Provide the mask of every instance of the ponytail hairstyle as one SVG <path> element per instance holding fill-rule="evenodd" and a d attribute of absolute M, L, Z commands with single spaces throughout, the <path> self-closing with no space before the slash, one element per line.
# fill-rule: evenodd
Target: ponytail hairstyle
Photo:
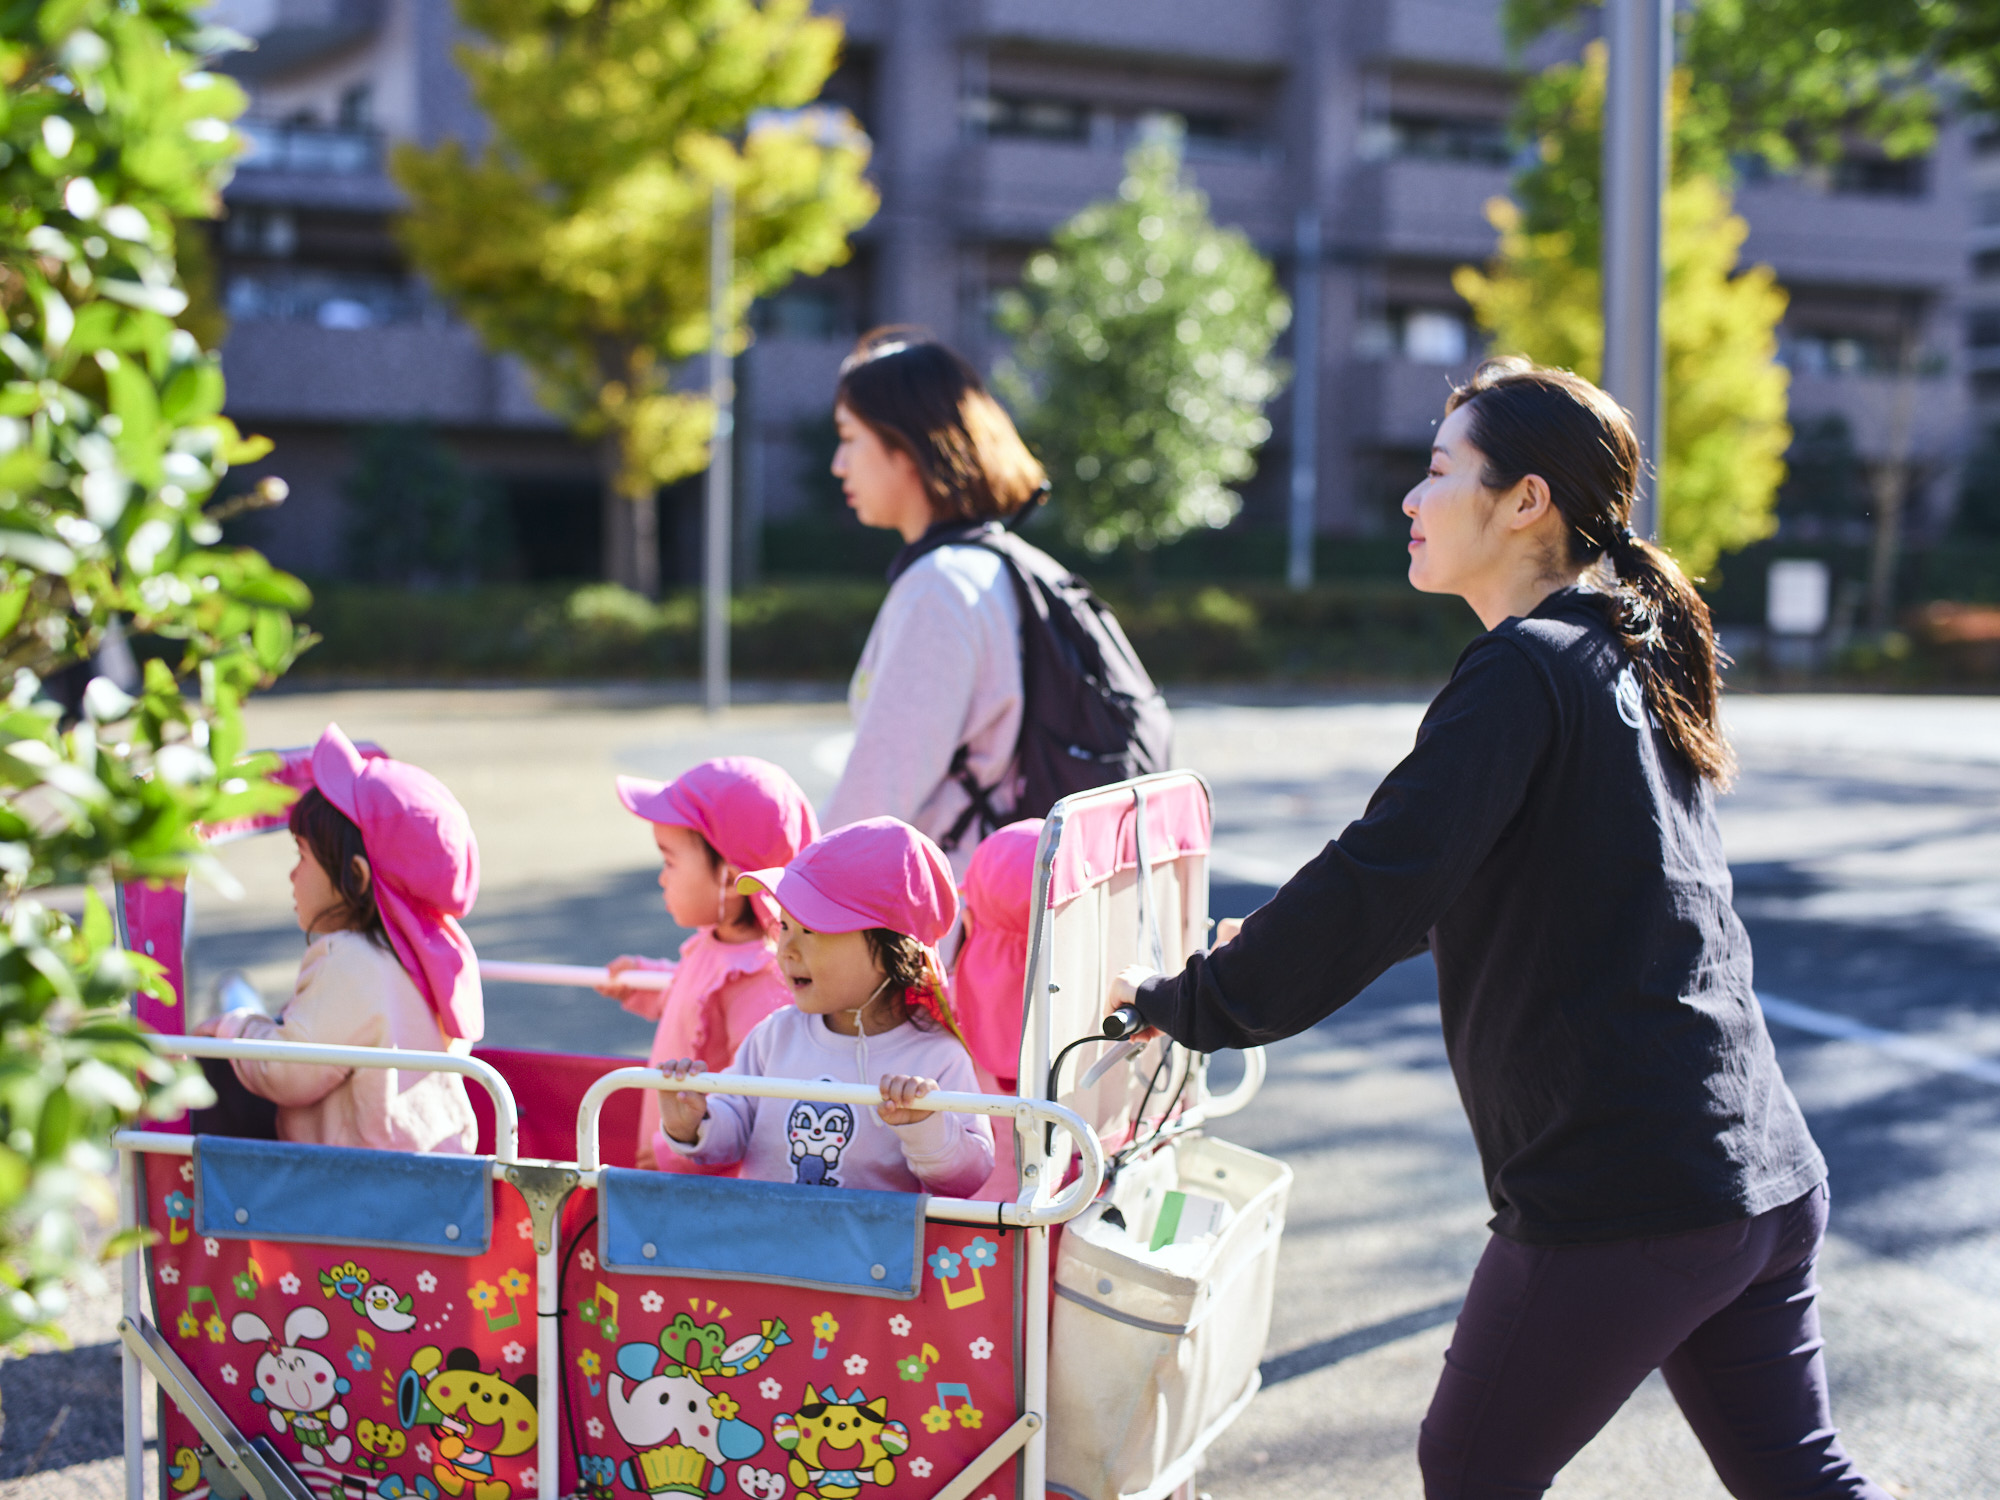
<path fill-rule="evenodd" d="M 963 357 L 918 329 L 885 327 L 865 334 L 842 365 L 834 401 L 871 429 L 886 444 L 912 458 L 939 520 L 1002 521 L 1041 499 L 1048 487 L 1044 469 L 1028 450 L 1010 418 Z"/>
<path fill-rule="evenodd" d="M 1643 463 L 1630 416 L 1603 390 L 1572 373 L 1509 358 L 1487 362 L 1449 397 L 1446 412 L 1468 409 L 1467 441 L 1486 458 L 1480 482 L 1491 491 L 1509 490 L 1530 474 L 1541 476 L 1567 526 L 1567 561 L 1576 568 L 1604 563 L 1602 584 L 1613 603 L 1613 626 L 1640 676 L 1647 706 L 1676 750 L 1705 778 L 1727 790 L 1736 762 L 1718 720 L 1721 657 L 1707 605 L 1670 555 L 1632 531 L 1630 518 Z"/>
<path fill-rule="evenodd" d="M 338 905 L 332 912 L 315 914 L 335 917 L 340 929 L 358 932 L 381 950 L 391 951 L 388 934 L 374 895 L 372 872 L 360 829 L 316 787 L 307 789 L 290 808 L 287 830 L 305 847 L 327 875 L 335 891 Z M 354 867 L 357 858 L 367 865 L 370 875 L 365 879 Z"/>

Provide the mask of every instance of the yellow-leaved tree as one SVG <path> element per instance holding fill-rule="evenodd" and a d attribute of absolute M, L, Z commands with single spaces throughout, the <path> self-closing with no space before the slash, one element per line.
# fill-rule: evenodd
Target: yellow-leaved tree
<path fill-rule="evenodd" d="M 1719 556 L 1770 535 L 1791 431 L 1786 419 L 1789 372 L 1777 361 L 1777 328 L 1788 300 L 1769 267 L 1737 268 L 1748 225 L 1733 210 L 1719 134 L 1689 108 L 1685 78 L 1676 78 L 1672 173 L 1665 209 L 1664 295 L 1665 431 L 1657 484 L 1661 541 L 1691 575 L 1702 576 Z M 1601 131 L 1606 53 L 1599 42 L 1581 60 L 1540 74 L 1523 94 L 1516 126 L 1537 148 L 1534 163 L 1516 178 L 1514 200 L 1492 201 L 1487 211 L 1500 235 L 1499 253 L 1488 269 L 1459 268 L 1453 282 L 1490 336 L 1495 354 L 1518 354 L 1598 380 L 1602 366 L 1601 265 Z"/>
<path fill-rule="evenodd" d="M 808 108 L 839 59 L 840 22 L 811 14 L 810 0 L 457 0 L 457 15 L 473 35 L 458 54 L 492 134 L 476 153 L 457 141 L 397 148 L 393 172 L 411 200 L 401 233 L 415 263 L 493 349 L 518 356 L 533 372 L 544 400 L 579 432 L 602 441 L 608 491 L 633 505 L 633 582 L 649 593 L 657 584 L 653 505 L 659 487 L 705 467 L 717 413 L 706 396 L 675 386 L 674 366 L 709 347 L 710 211 L 718 185 L 734 194 L 734 263 L 727 307 L 734 329 L 753 298 L 846 260 L 849 234 L 872 216 L 879 200 L 864 176 L 869 144 L 843 113 Z"/>

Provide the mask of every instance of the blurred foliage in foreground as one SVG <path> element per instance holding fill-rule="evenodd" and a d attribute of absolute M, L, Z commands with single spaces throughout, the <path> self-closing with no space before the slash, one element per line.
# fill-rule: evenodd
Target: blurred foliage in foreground
<path fill-rule="evenodd" d="M 171 1115 L 207 1096 L 199 1074 L 158 1058 L 126 1008 L 137 989 L 165 994 L 158 966 L 119 947 L 100 891 L 113 879 L 180 879 L 202 859 L 196 825 L 283 804 L 286 796 L 244 758 L 238 706 L 246 693 L 285 670 L 304 640 L 290 616 L 310 602 L 304 588 L 253 552 L 220 549 L 219 517 L 202 511 L 224 471 L 269 449 L 224 419 L 220 363 L 179 320 L 189 306 L 175 267 L 175 220 L 212 216 L 234 152 L 241 91 L 200 64 L 219 39 L 200 34 L 192 0 L 57 0 L 12 6 L 0 19 L 0 300 L 7 320 L 0 334 L 0 1345 L 58 1331 L 66 1279 L 94 1274 L 84 1262 L 83 1219 L 112 1215 L 104 1180 L 109 1131 L 142 1115 Z M 146 642 L 144 672 L 120 685 L 94 665 L 98 653 L 126 636 Z M 80 918 L 37 898 L 49 886 L 84 887 Z"/>

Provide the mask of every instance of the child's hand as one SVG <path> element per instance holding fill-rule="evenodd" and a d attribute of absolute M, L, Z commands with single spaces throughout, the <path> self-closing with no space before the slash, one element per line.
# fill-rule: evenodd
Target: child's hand
<path fill-rule="evenodd" d="M 595 987 L 598 993 L 623 1002 L 633 999 L 645 992 L 636 987 L 624 985 L 617 982 L 619 974 L 634 970 L 653 971 L 673 968 L 672 964 L 660 960 L 630 955 L 622 955 L 610 961 L 606 966 L 611 981 Z"/>
<path fill-rule="evenodd" d="M 196 1024 L 191 1030 L 189 1034 L 194 1036 L 211 1037 L 216 1036 L 223 1017 L 219 1015 L 204 1020 Z"/>
<path fill-rule="evenodd" d="M 696 1091 L 674 1091 L 661 1093 L 660 1113 L 662 1129 L 669 1136 L 685 1145 L 694 1145 L 707 1112 L 705 1095 Z M 661 1072 L 672 1079 L 687 1079 L 705 1072 L 705 1066 L 699 1059 L 675 1059 L 660 1064 Z"/>
<path fill-rule="evenodd" d="M 878 1117 L 886 1124 L 893 1126 L 914 1124 L 936 1111 L 919 1110 L 909 1107 L 917 1100 L 937 1090 L 939 1086 L 934 1079 L 901 1075 L 886 1075 L 880 1081 L 880 1090 L 883 1103 L 877 1110 Z"/>
<path fill-rule="evenodd" d="M 1220 918 L 1216 927 L 1214 946 L 1219 947 L 1232 941 L 1242 931 L 1243 919 L 1238 917 Z"/>

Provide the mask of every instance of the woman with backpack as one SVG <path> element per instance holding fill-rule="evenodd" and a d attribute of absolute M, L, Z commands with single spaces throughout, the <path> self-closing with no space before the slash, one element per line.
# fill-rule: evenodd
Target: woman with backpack
<path fill-rule="evenodd" d="M 1536 1496 L 1658 1368 L 1730 1494 L 1750 1500 L 1886 1500 L 1845 1453 L 1830 1415 L 1814 1269 L 1828 1220 L 1827 1167 L 1781 1074 L 1752 985 L 1751 942 L 1735 911 L 1714 801 L 1733 771 L 1719 716 L 1717 649 L 1707 606 L 1671 558 L 1629 528 L 1641 459 L 1629 417 L 1604 392 L 1574 375 L 1513 360 L 1490 363 L 1451 396 L 1424 479 L 1406 496 L 1413 585 L 1465 598 L 1485 624 L 1365 813 L 1221 944 L 1169 977 L 1127 969 L 1111 998 L 1199 1052 L 1264 1044 L 1312 1028 L 1399 960 L 1426 946 L 1435 959 L 1444 1041 L 1478 1149 L 1494 1217 L 1416 1447 L 1430 1500 Z"/>
<path fill-rule="evenodd" d="M 840 781 L 822 812 L 828 830 L 869 817 L 891 815 L 912 824 L 942 846 L 961 880 L 981 837 L 1016 817 L 1040 816 L 1062 792 L 1165 766 L 1166 710 L 1108 612 L 1054 560 L 1006 530 L 1047 493 L 1047 477 L 1006 414 L 962 356 L 920 333 L 890 327 L 865 335 L 842 367 L 833 410 L 840 440 L 831 468 L 862 525 L 898 531 L 905 543 L 889 569 L 890 589 L 869 633 L 849 691 L 856 736 Z M 1108 696 L 1094 687 L 1110 680 L 1129 691 Z"/>

